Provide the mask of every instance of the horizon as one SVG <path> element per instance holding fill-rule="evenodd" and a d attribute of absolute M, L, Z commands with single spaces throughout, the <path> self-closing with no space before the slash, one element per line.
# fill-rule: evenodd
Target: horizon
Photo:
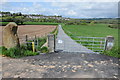
<path fill-rule="evenodd" d="M 37 14 L 49 16 L 53 15 L 65 17 L 70 18 L 89 18 L 87 19 L 94 18 L 118 18 L 118 3 L 116 2 L 73 2 L 75 3 L 71 2 L 58 2 L 60 3 L 56 2 L 7 2 L 3 4 L 2 3 L 2 7 L 1 11 L 5 12 L 9 12 L 14 13 L 21 12 L 23 14 Z"/>
<path fill-rule="evenodd" d="M 94 18 L 71 18 L 72 19 L 116 19 L 120 17 L 110 18 L 105 18 L 107 17 L 102 18 L 98 17 L 99 18 L 92 17 Z M 50 15 L 38 14 L 24 14 L 20 12 L 15 12 L 17 13 L 21 13 L 23 15 L 36 15 L 49 16 L 61 16 L 62 17 L 64 16 L 58 15 Z M 64 17 L 65 18 L 69 18 L 71 17 Z M 8 12 L 10 11 L 6 11 L 4 12 Z M 14 13 L 9 12 L 12 14 Z M 0 11 L 3 12 L 5 11 Z"/>

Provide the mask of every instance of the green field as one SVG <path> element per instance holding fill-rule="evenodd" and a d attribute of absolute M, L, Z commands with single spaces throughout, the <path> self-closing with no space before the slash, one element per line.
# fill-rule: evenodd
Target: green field
<path fill-rule="evenodd" d="M 46 22 L 24 22 L 23 25 L 58 25 L 58 23 Z M 0 24 L 4 26 L 8 24 L 10 22 L 0 22 Z M 19 23 L 19 25 L 20 25 L 20 24 Z"/>
<path fill-rule="evenodd" d="M 0 22 L 0 25 L 4 26 L 8 24 L 10 22 Z"/>
<path fill-rule="evenodd" d="M 87 24 L 89 25 L 63 25 L 63 28 L 65 32 L 66 33 L 70 36 L 76 35 L 77 36 L 92 37 L 100 37 L 113 36 L 115 39 L 115 46 L 114 46 L 116 50 L 118 46 L 118 29 L 109 28 L 107 24 L 97 24 L 91 25 Z M 108 55 L 117 57 L 119 55 L 115 54 L 117 53 L 115 50 L 113 54 L 113 52 L 111 53 L 110 54 L 111 51 L 108 52 L 105 53 L 109 53 Z M 76 40 L 77 39 L 73 38 L 74 39 Z"/>
<path fill-rule="evenodd" d="M 58 25 L 58 23 L 45 22 L 24 22 L 25 25 Z"/>
<path fill-rule="evenodd" d="M 70 32 L 74 35 L 80 36 L 91 37 L 103 37 L 110 36 L 110 35 L 115 37 L 115 42 L 117 45 L 118 41 L 118 29 L 109 28 L 107 24 L 96 24 L 92 25 L 65 25 L 63 28 L 65 32 L 69 35 L 70 34 L 66 32 Z"/>

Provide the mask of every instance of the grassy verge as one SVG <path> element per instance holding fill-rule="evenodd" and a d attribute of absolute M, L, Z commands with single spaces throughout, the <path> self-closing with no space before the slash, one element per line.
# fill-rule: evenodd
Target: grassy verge
<path fill-rule="evenodd" d="M 59 23 L 46 22 L 24 22 L 23 25 L 58 25 Z M 0 22 L 0 25 L 4 26 L 8 24 L 10 22 Z"/>
<path fill-rule="evenodd" d="M 50 33 L 50 34 L 54 34 L 55 35 L 55 39 L 58 33 L 58 26 L 56 26 L 56 28 L 51 32 Z"/>
<path fill-rule="evenodd" d="M 46 22 L 24 22 L 25 25 L 58 25 L 58 23 L 54 23 Z"/>
<path fill-rule="evenodd" d="M 6 26 L 9 22 L 0 22 L 1 27 L 2 26 Z"/>
<path fill-rule="evenodd" d="M 46 43 L 47 39 L 47 37 L 42 37 L 44 38 L 38 38 L 38 46 L 37 50 L 40 51 L 41 51 L 41 47 Z"/>
<path fill-rule="evenodd" d="M 32 52 L 32 50 L 30 50 L 26 47 L 28 46 L 23 45 L 22 44 L 20 48 L 16 47 L 10 48 L 8 49 L 4 47 L 0 47 L 0 52 L 2 52 L 2 55 L 9 57 L 16 58 L 18 58 L 26 56 L 32 56 L 40 54 L 36 52 Z"/>
<path fill-rule="evenodd" d="M 0 47 L 0 54 L 8 57 L 17 58 L 28 56 L 32 56 L 40 54 L 36 51 L 40 51 L 45 53 L 49 52 L 48 51 L 47 47 L 45 47 L 41 48 L 44 43 L 45 43 L 47 38 L 45 37 L 43 38 L 39 38 L 37 39 L 33 41 L 36 42 L 36 40 L 38 40 L 38 45 L 39 46 L 35 45 L 35 51 L 37 52 L 33 52 L 32 49 L 32 43 L 24 44 L 23 44 L 19 47 L 21 48 L 15 47 L 8 49 L 3 46 L 4 47 Z M 34 42 L 31 40 L 27 41 L 30 42 Z M 36 44 L 37 43 L 35 43 L 35 44 Z"/>
<path fill-rule="evenodd" d="M 66 33 L 70 36 L 74 35 L 78 36 L 93 37 L 103 37 L 110 36 L 108 35 L 114 36 L 115 40 L 115 44 L 113 49 L 109 51 L 105 51 L 101 54 L 106 54 L 110 56 L 119 57 L 120 54 L 118 54 L 119 50 L 118 52 L 118 29 L 110 28 L 109 28 L 107 24 L 95 24 L 93 25 L 65 25 L 64 24 L 63 29 L 65 32 Z M 77 38 L 72 38 L 75 40 L 77 40 Z"/>

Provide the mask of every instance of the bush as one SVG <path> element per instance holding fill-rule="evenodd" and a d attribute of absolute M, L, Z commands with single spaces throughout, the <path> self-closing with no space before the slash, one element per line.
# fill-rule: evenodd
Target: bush
<path fill-rule="evenodd" d="M 9 57 L 16 58 L 26 56 L 32 56 L 37 55 L 40 53 L 32 52 L 32 44 L 27 44 L 29 45 L 23 44 L 19 47 L 21 48 L 16 47 L 10 48 L 8 49 L 3 46 L 4 47 L 0 47 L 0 53 L 3 53 L 1 54 Z M 45 53 L 49 52 L 47 47 L 43 47 L 41 50 L 41 46 L 46 42 L 46 38 L 40 38 L 38 39 L 39 43 L 38 46 L 39 46 L 37 50 L 39 50 L 44 53 Z M 33 41 L 28 41 L 31 42 Z M 36 41 L 35 40 L 35 42 L 36 42 Z"/>
<path fill-rule="evenodd" d="M 95 21 L 91 21 L 90 24 L 90 25 L 94 25 L 95 23 Z"/>
<path fill-rule="evenodd" d="M 25 57 L 26 56 L 32 56 L 40 54 L 38 53 L 27 50 L 24 52 Z"/>
<path fill-rule="evenodd" d="M 38 55 L 40 53 L 32 52 L 32 45 L 31 44 L 28 46 L 27 46 L 23 44 L 22 46 L 21 44 L 20 50 L 21 48 L 21 53 L 25 56 L 31 56 Z"/>
<path fill-rule="evenodd" d="M 19 57 L 24 55 L 21 53 L 21 49 L 16 47 L 14 47 L 9 49 L 8 49 L 5 54 L 7 55 L 5 56 L 13 57 L 14 58 Z"/>
<path fill-rule="evenodd" d="M 81 23 L 81 25 L 87 25 L 87 23 Z"/>
<path fill-rule="evenodd" d="M 6 49 L 3 45 L 1 48 L 0 46 L 0 54 L 5 55 L 5 54 L 7 50 L 7 47 Z"/>
<path fill-rule="evenodd" d="M 1 54 L 9 57 L 16 58 L 17 58 L 25 56 L 31 56 L 38 55 L 40 53 L 33 52 L 29 50 L 28 50 L 26 45 L 21 45 L 20 48 L 15 47 L 11 48 L 8 49 L 4 47 L 0 47 L 0 51 L 3 53 Z"/>
<path fill-rule="evenodd" d="M 28 50 L 32 50 L 32 43 L 28 43 L 30 44 L 27 44 L 27 48 Z"/>
<path fill-rule="evenodd" d="M 30 40 L 26 42 L 31 42 L 26 44 L 28 45 L 25 44 L 25 45 L 22 46 L 27 50 L 30 50 L 31 52 L 32 48 L 32 42 L 34 41 Z"/>
<path fill-rule="evenodd" d="M 42 45 L 46 42 L 46 38 L 39 38 L 38 41 L 39 42 L 38 45 L 38 49 L 36 50 L 41 50 Z"/>
<path fill-rule="evenodd" d="M 111 50 L 105 51 L 102 53 L 100 54 L 105 54 L 106 55 L 115 57 L 120 58 L 120 49 L 119 51 L 117 47 L 113 47 Z"/>
<path fill-rule="evenodd" d="M 48 53 L 49 51 L 47 47 L 42 47 L 41 50 L 42 53 Z"/>
<path fill-rule="evenodd" d="M 81 20 L 81 25 L 87 25 L 86 20 Z"/>
<path fill-rule="evenodd" d="M 24 54 L 25 51 L 28 50 L 27 46 L 23 44 L 20 46 L 21 54 Z"/>

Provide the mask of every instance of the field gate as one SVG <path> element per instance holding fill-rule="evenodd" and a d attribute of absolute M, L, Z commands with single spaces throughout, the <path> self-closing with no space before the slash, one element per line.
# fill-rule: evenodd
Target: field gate
<path fill-rule="evenodd" d="M 88 48 L 89 49 L 93 50 L 95 52 L 103 52 L 104 50 L 108 50 L 112 48 L 114 43 L 114 37 L 110 36 L 104 37 L 90 37 L 76 36 L 71 36 L 72 40 L 73 39 L 78 43 L 79 43 L 84 46 Z"/>

